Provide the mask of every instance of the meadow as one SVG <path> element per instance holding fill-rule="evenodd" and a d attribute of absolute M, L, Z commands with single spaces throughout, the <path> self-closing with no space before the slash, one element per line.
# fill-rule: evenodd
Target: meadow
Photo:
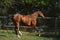
<path fill-rule="evenodd" d="M 35 35 L 38 33 L 32 33 L 21 31 L 23 35 L 19 38 L 16 36 L 13 30 L 0 30 L 0 40 L 60 40 L 60 38 L 48 37 L 41 37 Z"/>

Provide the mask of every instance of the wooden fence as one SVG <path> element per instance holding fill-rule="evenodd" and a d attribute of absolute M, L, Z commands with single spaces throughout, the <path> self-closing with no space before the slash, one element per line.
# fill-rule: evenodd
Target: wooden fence
<path fill-rule="evenodd" d="M 47 31 L 60 31 L 60 18 L 54 17 L 43 17 L 45 18 L 38 17 L 37 20 L 37 26 L 38 28 L 42 28 L 46 30 Z M 14 28 L 14 25 L 5 25 L 5 28 Z M 20 28 L 26 28 L 24 29 L 29 28 L 30 28 L 32 27 L 28 27 L 23 25 L 24 26 L 20 26 Z M 0 17 L 0 19 L 4 20 L 3 19 L 7 17 Z M 2 25 L 1 26 L 4 24 L 2 23 L 1 22 Z M 9 23 L 9 22 L 8 21 L 8 23 Z"/>

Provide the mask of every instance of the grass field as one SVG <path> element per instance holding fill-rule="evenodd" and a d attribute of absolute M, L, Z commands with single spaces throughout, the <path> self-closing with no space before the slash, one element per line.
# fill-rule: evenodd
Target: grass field
<path fill-rule="evenodd" d="M 48 37 L 40 37 L 36 36 L 36 33 L 32 33 L 20 31 L 24 34 L 21 36 L 21 38 L 16 37 L 16 34 L 15 36 L 14 31 L 8 30 L 9 31 L 5 30 L 0 30 L 0 40 L 60 40 L 60 38 Z"/>

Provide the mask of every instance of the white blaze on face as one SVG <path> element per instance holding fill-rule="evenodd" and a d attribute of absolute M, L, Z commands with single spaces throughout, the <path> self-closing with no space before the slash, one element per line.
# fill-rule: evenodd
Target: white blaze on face
<path fill-rule="evenodd" d="M 41 14 L 42 17 L 45 17 L 43 16 L 45 15 Z"/>
<path fill-rule="evenodd" d="M 42 17 L 44 17 L 43 15 Z"/>

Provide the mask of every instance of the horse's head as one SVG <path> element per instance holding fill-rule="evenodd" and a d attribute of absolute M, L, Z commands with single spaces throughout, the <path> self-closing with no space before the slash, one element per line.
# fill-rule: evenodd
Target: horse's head
<path fill-rule="evenodd" d="M 40 11 L 37 12 L 39 16 L 44 17 L 44 14 Z"/>

